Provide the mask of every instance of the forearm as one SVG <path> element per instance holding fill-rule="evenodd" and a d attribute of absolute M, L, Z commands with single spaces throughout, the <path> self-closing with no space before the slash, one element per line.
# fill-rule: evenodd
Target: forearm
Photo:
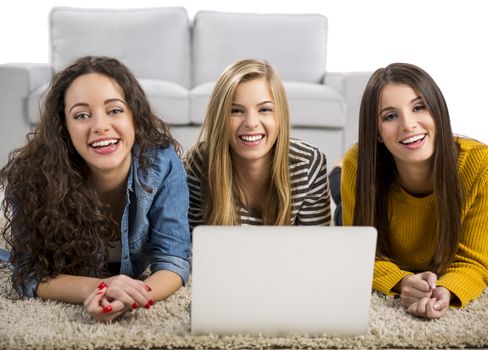
<path fill-rule="evenodd" d="M 100 279 L 90 277 L 67 275 L 60 275 L 53 279 L 50 279 L 40 283 L 37 290 L 37 295 L 42 298 L 78 304 L 83 303 L 87 296 L 94 291 L 102 280 Z"/>
<path fill-rule="evenodd" d="M 145 280 L 145 284 L 151 288 L 151 296 L 155 302 L 164 299 L 168 297 L 177 291 L 182 285 L 182 281 L 181 277 L 177 274 L 171 271 L 165 270 L 161 270 L 156 272 L 149 277 Z"/>
<path fill-rule="evenodd" d="M 399 285 L 402 279 L 406 276 L 413 273 L 401 270 L 398 266 L 391 262 L 378 260 L 375 263 L 374 271 L 373 284 L 373 288 L 378 291 L 388 295 L 396 294 L 400 292 Z"/>

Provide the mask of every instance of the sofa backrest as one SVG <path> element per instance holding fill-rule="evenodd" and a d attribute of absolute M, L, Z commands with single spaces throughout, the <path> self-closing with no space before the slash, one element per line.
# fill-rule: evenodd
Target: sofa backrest
<path fill-rule="evenodd" d="M 69 65 L 76 58 L 87 55 L 102 55 L 115 57 L 127 65 L 138 78 L 157 79 L 173 82 L 188 88 L 191 84 L 190 49 L 190 23 L 186 9 L 179 7 L 136 9 L 88 9 L 57 7 L 51 11 L 50 18 L 51 62 L 56 72 Z"/>
<path fill-rule="evenodd" d="M 325 76 L 326 64 L 328 20 L 325 16 L 314 14 L 243 14 L 208 11 L 201 11 L 196 13 L 194 20 L 193 33 L 193 86 L 208 82 L 215 81 L 224 69 L 236 60 L 250 58 L 266 59 L 276 68 L 283 80 L 316 83 L 321 82 Z"/>

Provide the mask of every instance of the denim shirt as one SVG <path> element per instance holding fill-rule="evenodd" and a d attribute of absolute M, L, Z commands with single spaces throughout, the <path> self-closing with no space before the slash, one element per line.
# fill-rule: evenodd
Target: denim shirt
<path fill-rule="evenodd" d="M 133 149 L 131 166 L 128 175 L 125 206 L 121 222 L 121 264 L 120 273 L 135 278 L 139 276 L 149 267 L 152 273 L 162 270 L 168 270 L 174 272 L 180 276 L 184 285 L 188 281 L 190 269 L 189 257 L 190 251 L 190 235 L 188 221 L 188 207 L 189 196 L 185 172 L 181 161 L 171 146 L 166 148 L 159 148 L 151 153 L 151 166 L 144 172 L 140 167 L 139 162 Z M 23 289 L 25 297 L 34 297 L 39 283 L 31 282 Z M 0 250 L 3 260 L 7 260 L 6 252 Z"/>
<path fill-rule="evenodd" d="M 152 274 L 160 270 L 168 270 L 174 272 L 180 276 L 184 285 L 188 281 L 190 269 L 189 257 L 190 251 L 190 237 L 188 221 L 188 214 L 189 196 L 185 173 L 182 163 L 171 146 L 164 149 L 160 148 L 151 155 L 155 155 L 150 168 L 146 171 L 140 171 L 138 159 L 133 155 L 127 183 L 126 203 L 121 223 L 121 241 L 122 245 L 120 273 L 132 277 L 136 277 L 143 273 L 149 265 Z"/>

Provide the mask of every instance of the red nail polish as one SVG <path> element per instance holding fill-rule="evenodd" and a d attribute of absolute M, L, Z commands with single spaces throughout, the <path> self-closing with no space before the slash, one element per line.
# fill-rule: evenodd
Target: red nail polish
<path fill-rule="evenodd" d="M 108 313 L 112 311 L 112 307 L 109 305 L 103 308 L 103 313 Z"/>
<path fill-rule="evenodd" d="M 149 309 L 151 306 L 148 302 L 144 307 L 144 308 Z"/>
<path fill-rule="evenodd" d="M 153 299 L 150 299 L 148 302 L 148 304 L 152 306 L 153 304 L 154 306 L 154 302 Z"/>
<path fill-rule="evenodd" d="M 133 310 L 134 309 L 136 309 L 140 306 L 138 304 L 134 302 L 132 305 Z"/>
<path fill-rule="evenodd" d="M 148 285 L 145 285 L 145 289 L 149 292 L 153 291 L 152 290 Z"/>
<path fill-rule="evenodd" d="M 102 289 L 107 287 L 107 284 L 103 281 L 98 285 L 98 289 Z"/>

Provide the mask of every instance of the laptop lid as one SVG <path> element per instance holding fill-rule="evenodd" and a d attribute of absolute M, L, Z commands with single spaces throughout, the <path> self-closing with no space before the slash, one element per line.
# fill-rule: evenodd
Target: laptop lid
<path fill-rule="evenodd" d="M 373 227 L 297 226 L 197 226 L 193 232 L 191 334 L 259 334 L 271 336 L 298 334 L 340 336 L 367 334 L 377 233 Z"/>

